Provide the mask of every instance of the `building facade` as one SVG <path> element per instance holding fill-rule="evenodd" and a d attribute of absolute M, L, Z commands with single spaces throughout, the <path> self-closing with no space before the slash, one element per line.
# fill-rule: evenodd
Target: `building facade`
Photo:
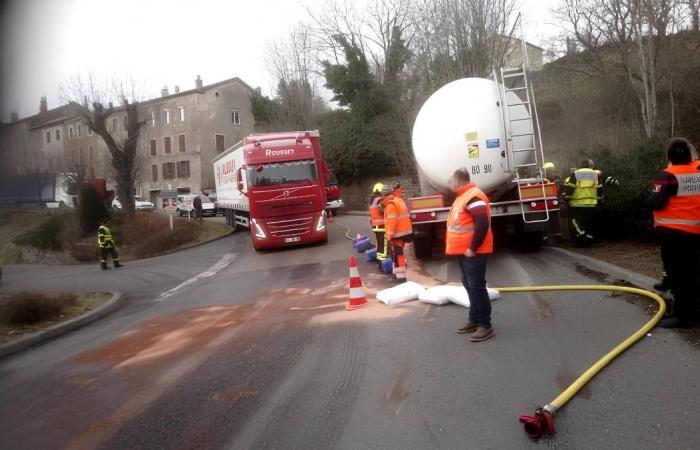
<path fill-rule="evenodd" d="M 139 120 L 144 121 L 137 146 L 135 193 L 161 207 L 160 193 L 167 190 L 182 193 L 208 193 L 215 190 L 212 160 L 220 153 L 253 132 L 254 124 L 250 98 L 254 90 L 237 77 L 205 86 L 198 75 L 193 89 L 181 91 L 177 86 L 172 94 L 164 87 L 160 97 L 139 103 Z M 106 178 L 108 192 L 113 195 L 116 190 L 114 171 L 111 165 L 111 156 L 101 137 L 91 131 L 79 113 L 80 106 L 70 103 L 51 110 L 47 110 L 46 99 L 42 98 L 38 115 L 0 125 L 0 157 L 4 163 L 1 172 L 5 174 L 84 172 L 88 178 Z M 107 130 L 118 141 L 126 138 L 126 110 L 118 106 L 106 121 Z"/>

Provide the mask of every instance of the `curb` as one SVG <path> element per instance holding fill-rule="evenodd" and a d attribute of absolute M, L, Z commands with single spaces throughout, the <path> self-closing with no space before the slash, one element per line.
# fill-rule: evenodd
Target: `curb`
<path fill-rule="evenodd" d="M 652 278 L 595 258 L 557 247 L 548 247 L 543 251 L 550 251 L 558 254 L 563 257 L 576 259 L 589 265 L 593 266 L 594 269 L 607 274 L 613 278 L 625 281 L 649 291 L 654 292 L 653 285 L 659 281 Z"/>
<path fill-rule="evenodd" d="M 155 258 L 172 254 L 182 251 L 187 250 L 205 245 L 214 242 L 221 240 L 236 234 L 236 231 L 231 229 L 228 233 L 208 241 L 195 243 L 189 246 L 185 246 L 174 249 L 169 250 L 160 254 L 137 259 L 125 260 L 123 261 L 128 262 L 133 262 Z"/>
<path fill-rule="evenodd" d="M 37 346 L 55 338 L 85 326 L 102 318 L 122 306 L 126 299 L 120 292 L 111 291 L 112 298 L 99 307 L 82 315 L 62 323 L 57 324 L 45 329 L 0 346 L 0 358 L 3 358 L 31 347 Z"/>

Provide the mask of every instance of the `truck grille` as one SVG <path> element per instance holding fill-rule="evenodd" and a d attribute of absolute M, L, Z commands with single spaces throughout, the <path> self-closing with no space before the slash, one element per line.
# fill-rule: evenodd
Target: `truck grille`
<path fill-rule="evenodd" d="M 311 231 L 313 221 L 313 217 L 304 217 L 302 218 L 267 222 L 267 227 L 272 237 L 280 238 L 300 236 L 307 234 Z"/>

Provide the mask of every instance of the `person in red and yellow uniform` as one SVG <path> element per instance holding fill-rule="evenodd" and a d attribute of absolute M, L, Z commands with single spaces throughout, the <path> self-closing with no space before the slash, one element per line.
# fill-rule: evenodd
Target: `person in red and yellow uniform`
<path fill-rule="evenodd" d="M 391 194 L 385 197 L 382 201 L 384 208 L 384 216 L 385 236 L 390 245 L 390 249 L 393 262 L 393 273 L 398 281 L 406 281 L 406 259 L 404 253 L 405 244 L 411 240 L 413 234 L 412 225 L 408 208 L 403 198 L 405 192 L 402 184 L 398 182 L 393 185 Z"/>
<path fill-rule="evenodd" d="M 462 276 L 462 282 L 469 296 L 470 306 L 468 314 L 468 323 L 456 332 L 462 334 L 470 334 L 471 342 L 480 342 L 491 338 L 494 334 L 491 322 L 491 305 L 486 286 L 487 256 L 493 252 L 493 237 L 490 223 L 491 215 L 489 198 L 471 181 L 468 169 L 462 168 L 455 171 L 449 181 L 450 188 L 457 196 L 448 215 L 446 241 L 446 255 L 459 256 L 459 264 Z"/>
<path fill-rule="evenodd" d="M 700 319 L 698 308 L 700 302 L 700 160 L 692 160 L 693 147 L 685 138 L 674 138 L 670 142 L 666 153 L 671 164 L 657 175 L 652 191 L 646 202 L 647 207 L 653 210 L 655 235 L 661 246 L 661 254 L 667 281 L 674 298 L 672 316 L 662 320 L 659 325 L 665 328 L 683 328 L 695 326 Z"/>

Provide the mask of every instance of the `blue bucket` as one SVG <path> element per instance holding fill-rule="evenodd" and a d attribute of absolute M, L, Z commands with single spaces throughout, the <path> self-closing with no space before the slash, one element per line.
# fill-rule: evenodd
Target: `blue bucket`
<path fill-rule="evenodd" d="M 361 236 L 358 238 L 353 238 L 352 240 L 352 244 L 353 248 L 356 248 L 358 242 L 359 242 L 365 239 L 369 239 L 368 238 L 367 236 Z"/>
<path fill-rule="evenodd" d="M 387 259 L 383 260 L 380 265 L 380 268 L 383 273 L 390 274 L 393 272 L 393 263 L 391 259 L 387 258 Z"/>
<path fill-rule="evenodd" d="M 366 262 L 372 262 L 376 261 L 377 257 L 377 250 L 376 248 L 372 248 L 368 250 L 367 250 L 365 254 L 366 258 Z"/>
<path fill-rule="evenodd" d="M 374 247 L 373 246 L 373 245 L 369 238 L 365 238 L 365 239 L 358 241 L 355 248 L 359 252 L 357 253 L 362 253 Z"/>

